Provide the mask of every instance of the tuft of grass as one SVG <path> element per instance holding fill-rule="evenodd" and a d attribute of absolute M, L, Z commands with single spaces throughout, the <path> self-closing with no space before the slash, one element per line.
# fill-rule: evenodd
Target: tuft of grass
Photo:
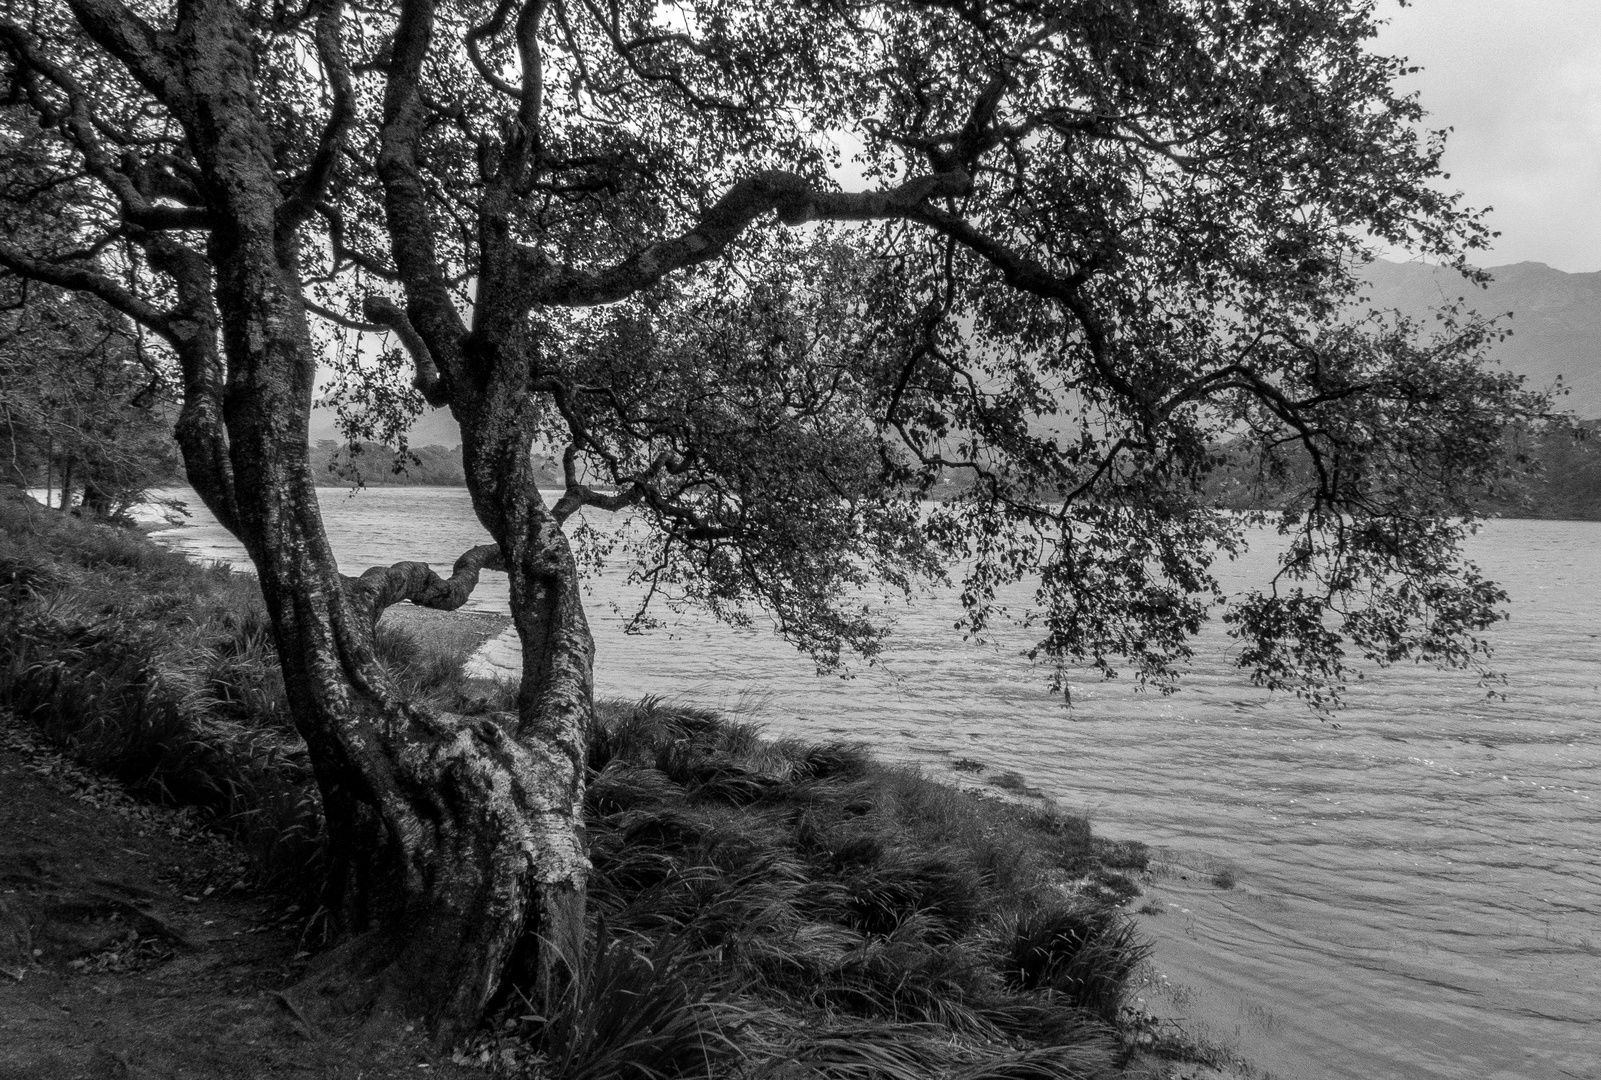
<path fill-rule="evenodd" d="M 1132 974 L 1151 949 L 1136 938 L 1132 924 L 1108 908 L 1090 905 L 1068 904 L 1038 911 L 1017 921 L 1008 940 L 1006 978 L 1019 988 L 1041 991 L 1057 996 L 1111 1024 L 1121 1015 Z"/>
<path fill-rule="evenodd" d="M 1116 869 L 1133 870 L 1143 872 L 1149 868 L 1150 854 L 1147 845 L 1139 841 L 1127 840 L 1109 840 L 1097 837 L 1092 842 L 1094 854 L 1097 861 L 1104 866 Z"/>
<path fill-rule="evenodd" d="M 573 968 L 575 976 L 561 1002 L 543 1023 L 538 1040 L 549 1075 L 566 1080 L 650 1080 L 711 1075 L 717 1064 L 737 1058 L 736 1024 L 730 1024 L 730 1011 L 717 1009 L 722 997 L 715 986 L 685 976 L 696 958 L 682 951 L 679 939 L 661 939 L 647 955 L 638 942 L 612 937 L 602 923 L 586 955 Z"/>
<path fill-rule="evenodd" d="M 1006 771 L 990 778 L 989 783 L 998 788 L 1023 797 L 1044 799 L 1045 793 L 1040 789 L 1029 785 L 1026 780 L 1020 773 L 1013 771 Z"/>

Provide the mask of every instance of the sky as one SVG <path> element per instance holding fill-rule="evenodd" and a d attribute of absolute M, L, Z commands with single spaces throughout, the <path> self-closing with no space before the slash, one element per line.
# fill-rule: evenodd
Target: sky
<path fill-rule="evenodd" d="M 1432 127 L 1452 127 L 1443 166 L 1470 206 L 1495 208 L 1488 221 L 1503 234 L 1481 262 L 1488 266 L 1535 260 L 1568 272 L 1601 271 L 1601 0 L 1415 0 L 1403 9 L 1395 0 L 1378 0 L 1377 13 L 1390 20 L 1374 47 L 1380 52 L 1406 56 L 1425 69 L 1400 85 L 1419 92 Z"/>

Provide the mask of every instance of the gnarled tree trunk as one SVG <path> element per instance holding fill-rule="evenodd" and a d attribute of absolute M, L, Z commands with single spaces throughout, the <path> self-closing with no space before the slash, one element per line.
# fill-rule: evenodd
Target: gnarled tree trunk
<path fill-rule="evenodd" d="M 231 0 L 195 0 L 182 4 L 173 30 L 153 29 L 115 0 L 72 0 L 84 31 L 120 60 L 182 123 L 196 163 L 191 202 L 207 237 L 203 253 L 162 231 L 143 235 L 150 266 L 170 279 L 177 304 L 163 312 L 93 283 L 164 334 L 183 364 L 185 400 L 177 431 L 190 480 L 217 517 L 241 540 L 255 565 L 279 652 L 294 723 L 307 744 L 324 804 L 329 840 L 328 907 L 350 938 L 317 970 L 317 981 L 342 987 L 348 1006 L 377 1001 L 434 1022 L 443 1038 L 475 1025 L 523 941 L 545 941 L 537 966 L 550 979 L 581 947 L 585 859 L 579 823 L 592 651 L 571 552 L 533 485 L 525 413 L 508 386 L 464 403 L 474 504 L 499 551 L 468 553 L 448 583 L 412 563 L 349 580 L 340 574 L 322 527 L 309 459 L 307 427 L 318 363 L 303 300 L 297 233 L 327 179 L 350 113 L 347 98 L 325 136 L 325 154 L 286 194 L 267 125 L 258 112 L 248 15 Z M 527 645 L 520 716 L 469 717 L 438 713 L 402 700 L 373 650 L 373 627 L 381 607 L 405 598 L 443 607 L 459 606 L 486 563 L 508 570 L 517 625 Z M 132 189 L 123 192 L 136 211 L 163 220 L 191 212 L 147 203 Z M 320 7 L 336 75 L 339 4 Z"/>

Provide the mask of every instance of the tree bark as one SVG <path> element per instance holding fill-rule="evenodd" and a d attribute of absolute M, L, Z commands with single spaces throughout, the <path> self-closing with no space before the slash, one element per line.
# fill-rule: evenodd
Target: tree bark
<path fill-rule="evenodd" d="M 171 30 L 152 28 L 115 0 L 70 0 L 84 31 L 127 66 L 182 124 L 195 161 L 207 232 L 204 254 L 158 237 L 145 245 L 153 267 L 172 280 L 179 304 L 160 324 L 183 362 L 185 401 L 178 431 L 187 471 L 206 502 L 243 543 L 255 566 L 274 632 L 294 723 L 308 747 L 325 810 L 329 866 L 325 906 L 350 936 L 317 967 L 313 981 L 340 994 L 307 997 L 353 1007 L 377 1003 L 435 1023 L 440 1038 L 451 1038 L 476 1024 L 524 941 L 544 939 L 551 947 L 536 950 L 547 988 L 582 947 L 585 858 L 579 823 L 592 650 L 571 552 L 533 487 L 525 404 L 508 397 L 517 386 L 496 387 L 471 429 L 474 501 L 508 569 L 517 624 L 529 645 L 521 716 L 469 717 L 438 713 L 403 700 L 376 656 L 371 626 L 378 603 L 433 588 L 432 575 L 404 569 L 386 577 L 383 596 L 342 579 L 322 527 L 308 452 L 308 425 L 317 361 L 302 294 L 297 231 L 313 182 L 286 196 L 269 131 L 258 115 L 248 17 L 232 0 L 189 0 Z"/>

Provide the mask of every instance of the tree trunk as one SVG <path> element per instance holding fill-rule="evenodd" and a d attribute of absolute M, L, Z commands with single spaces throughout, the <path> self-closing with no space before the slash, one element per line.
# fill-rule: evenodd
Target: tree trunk
<path fill-rule="evenodd" d="M 230 370 L 226 414 L 240 537 L 253 557 L 275 633 L 295 723 L 308 746 L 323 799 L 329 839 L 329 909 L 355 938 L 318 969 L 315 979 L 323 990 L 337 988 L 345 1008 L 377 1003 L 435 1022 L 440 1038 L 451 1039 L 476 1024 L 525 933 L 543 934 L 571 955 L 581 942 L 581 888 L 586 864 L 577 831 L 582 740 L 546 738 L 559 727 L 540 716 L 476 718 L 434 713 L 401 700 L 373 651 L 372 615 L 340 575 L 322 529 L 309 460 L 307 426 L 315 365 L 291 251 L 284 252 L 272 229 L 271 194 L 262 190 L 258 207 L 240 206 L 234 229 L 214 231 L 211 255 Z M 550 638 L 564 648 L 576 642 L 587 695 L 588 633 L 581 619 L 570 552 L 543 530 L 501 529 L 519 626 L 551 626 Z M 523 696 L 542 702 L 549 696 L 534 688 Z M 556 591 L 544 584 L 552 575 L 564 584 Z"/>
<path fill-rule="evenodd" d="M 233 0 L 197 0 L 181 5 L 172 29 L 155 32 L 115 2 L 74 0 L 71 8 L 90 36 L 126 64 L 181 123 L 195 160 L 195 193 L 206 209 L 206 252 L 189 249 L 176 234 L 145 240 L 152 268 L 169 278 L 178 301 L 166 326 L 184 369 L 185 406 L 177 428 L 187 471 L 203 498 L 245 547 L 254 564 L 274 632 L 294 724 L 308 747 L 325 812 L 328 843 L 327 908 L 347 937 L 307 978 L 325 993 L 307 994 L 306 1005 L 382 1006 L 428 1020 L 446 1040 L 475 1026 L 511 963 L 533 958 L 547 990 L 582 946 L 585 857 L 579 825 L 592 652 L 571 551 L 533 485 L 526 385 L 491 386 L 482 409 L 469 409 L 474 506 L 495 539 L 510 578 L 514 616 L 527 646 L 520 716 L 470 717 L 436 712 L 403 700 L 376 656 L 372 632 L 378 608 L 421 580 L 419 598 L 432 603 L 430 572 L 405 564 L 356 583 L 341 576 L 323 531 L 309 459 L 308 424 L 318 360 L 306 317 L 297 233 L 312 196 L 286 195 L 271 133 L 259 113 L 249 17 Z M 551 945 L 534 951 L 518 946 L 542 939 Z M 474 564 L 457 578 L 477 578 Z"/>
<path fill-rule="evenodd" d="M 271 232 L 263 224 L 213 241 L 220 310 L 231 370 L 249 375 L 229 380 L 227 422 L 241 539 L 253 557 L 272 621 L 296 726 L 308 745 L 325 808 L 329 846 L 328 908 L 353 939 L 317 970 L 314 980 L 349 1009 L 376 1002 L 434 1022 L 441 1038 L 453 1038 L 477 1023 L 526 933 L 549 939 L 539 969 L 551 978 L 553 954 L 574 957 L 582 942 L 582 881 L 587 866 L 578 832 L 583 723 L 562 723 L 571 695 L 527 687 L 523 699 L 539 704 L 534 713 L 486 718 L 438 714 L 402 701 L 373 652 L 372 613 L 340 575 L 322 529 L 309 461 L 307 429 L 314 355 L 292 275 L 272 254 Z M 590 644 L 578 599 L 575 568 L 561 534 L 512 517 L 500 522 L 518 627 L 545 633 L 547 668 L 582 672 L 580 701 L 587 715 Z"/>
<path fill-rule="evenodd" d="M 92 476 L 85 479 L 84 493 L 81 505 L 82 511 L 103 517 L 109 516 L 114 508 L 114 499 Z"/>
<path fill-rule="evenodd" d="M 64 513 L 70 511 L 74 481 L 74 473 L 75 457 L 69 454 L 64 463 L 62 475 L 60 509 Z"/>
<path fill-rule="evenodd" d="M 539 752 L 546 803 L 538 824 L 539 871 L 534 886 L 532 918 L 538 933 L 527 936 L 515 959 L 514 978 L 536 988 L 546 1001 L 558 993 L 584 948 L 586 856 L 582 839 L 582 796 L 588 736 L 593 717 L 593 641 L 583 608 L 577 565 L 565 534 L 538 492 L 531 451 L 533 414 L 538 398 L 529 385 L 531 364 L 508 359 L 526 357 L 532 350 L 518 318 L 501 325 L 495 296 L 486 289 L 479 297 L 478 332 L 465 350 L 464 364 L 489 376 L 484 380 L 466 378 L 458 370 L 450 406 L 462 429 L 464 470 L 477 515 L 499 545 L 509 581 L 512 613 L 522 647 L 522 670 L 515 740 Z"/>

